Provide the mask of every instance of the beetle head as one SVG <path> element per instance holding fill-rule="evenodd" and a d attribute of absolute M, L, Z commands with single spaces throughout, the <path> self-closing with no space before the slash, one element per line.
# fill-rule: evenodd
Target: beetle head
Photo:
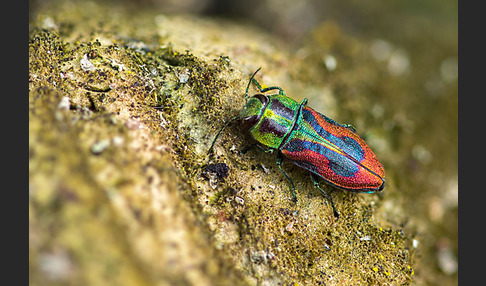
<path fill-rule="evenodd" d="M 242 125 L 247 128 L 251 128 L 258 123 L 269 101 L 268 97 L 262 94 L 257 94 L 250 98 L 243 108 L 240 113 L 240 117 L 243 121 Z"/>

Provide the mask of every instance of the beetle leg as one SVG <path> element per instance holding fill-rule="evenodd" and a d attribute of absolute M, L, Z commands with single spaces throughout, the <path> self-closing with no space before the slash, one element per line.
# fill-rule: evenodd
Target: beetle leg
<path fill-rule="evenodd" d="M 246 154 L 248 151 L 256 146 L 256 143 L 249 145 L 240 151 L 240 154 Z"/>
<path fill-rule="evenodd" d="M 349 124 L 341 124 L 332 119 L 328 117 L 324 116 L 327 121 L 331 123 L 348 129 L 354 133 L 356 133 L 356 129 L 353 125 Z"/>
<path fill-rule="evenodd" d="M 292 191 L 293 199 L 294 203 L 296 203 L 297 202 L 296 189 L 292 179 L 291 179 L 283 169 L 282 166 L 283 158 L 281 152 L 278 152 L 277 157 L 277 161 L 276 163 L 278 167 L 281 172 L 289 182 L 290 182 Z"/>
<path fill-rule="evenodd" d="M 269 148 L 266 149 L 262 146 L 258 144 L 255 144 L 256 147 L 262 151 L 268 154 L 273 154 L 273 153 L 275 149 Z"/>
<path fill-rule="evenodd" d="M 270 148 L 266 149 L 257 143 L 252 143 L 254 144 L 249 145 L 240 151 L 241 154 L 245 154 L 246 153 L 251 149 L 255 147 L 259 149 L 259 150 L 269 154 L 272 154 L 274 151 L 274 149 Z"/>
<path fill-rule="evenodd" d="M 333 201 L 331 196 L 324 191 L 320 186 L 318 182 L 318 179 L 315 174 L 311 173 L 311 178 L 313 182 L 315 187 L 320 191 L 322 195 L 330 201 L 334 213 L 334 217 L 339 218 L 339 214 L 336 209 Z"/>
<path fill-rule="evenodd" d="M 285 96 L 285 91 L 280 87 L 274 86 L 263 88 L 261 86 L 257 80 L 253 78 L 252 81 L 257 87 L 259 90 L 259 91 L 263 93 L 272 90 L 279 90 L 279 95 L 281 95 Z"/>
<path fill-rule="evenodd" d="M 238 116 L 231 118 L 220 130 L 215 137 L 212 142 L 210 147 L 207 152 L 207 154 L 209 154 L 213 148 L 215 143 L 217 139 L 220 135 L 231 122 L 235 120 L 240 119 L 240 117 Z"/>
<path fill-rule="evenodd" d="M 353 125 L 349 124 L 342 124 L 340 125 L 348 129 L 354 133 L 356 133 L 356 129 Z"/>
<path fill-rule="evenodd" d="M 258 68 L 252 75 L 246 89 L 245 96 L 245 102 L 247 102 L 248 96 L 248 92 L 250 84 L 253 82 L 260 92 L 264 93 L 270 90 L 275 90 L 275 89 L 279 90 L 279 93 L 277 94 L 285 96 L 285 92 L 282 88 L 275 86 L 270 87 L 262 88 L 259 82 L 254 78 L 256 74 L 261 68 Z"/>
<path fill-rule="evenodd" d="M 261 68 L 260 66 L 252 75 L 250 79 L 246 88 L 245 97 L 245 103 L 249 102 L 248 101 L 248 91 L 250 86 L 254 79 L 254 77 L 256 74 Z M 257 88 L 258 86 L 260 90 L 261 89 L 259 84 L 258 83 L 257 81 Z"/>

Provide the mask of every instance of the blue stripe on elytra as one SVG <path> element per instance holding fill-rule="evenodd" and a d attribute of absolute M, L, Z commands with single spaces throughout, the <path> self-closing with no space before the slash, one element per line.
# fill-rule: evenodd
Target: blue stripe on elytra
<path fill-rule="evenodd" d="M 325 157 L 330 161 L 328 167 L 335 173 L 340 176 L 345 177 L 353 177 L 359 170 L 359 166 L 354 162 L 348 158 L 318 143 L 297 139 L 293 139 L 289 145 L 285 147 L 290 152 L 307 150 L 312 151 Z M 312 164 L 308 164 L 307 162 L 311 161 L 312 158 L 307 158 L 307 160 L 302 160 L 298 161 L 298 165 L 306 165 L 306 169 L 316 172 L 316 167 Z M 298 150 L 292 150 L 294 146 L 298 146 Z"/>
<path fill-rule="evenodd" d="M 317 120 L 309 109 L 303 109 L 303 119 L 313 128 L 315 132 L 328 141 L 336 146 L 344 152 L 359 162 L 363 160 L 365 153 L 359 143 L 354 139 L 345 135 L 338 137 L 332 134 L 325 129 L 317 123 Z M 323 119 L 329 122 L 324 116 Z"/>

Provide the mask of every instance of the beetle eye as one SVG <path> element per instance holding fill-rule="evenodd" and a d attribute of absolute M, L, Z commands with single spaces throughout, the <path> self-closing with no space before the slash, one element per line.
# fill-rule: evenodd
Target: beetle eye
<path fill-rule="evenodd" d="M 256 94 L 251 98 L 256 98 L 265 106 L 269 101 L 268 97 L 262 94 Z"/>
<path fill-rule="evenodd" d="M 243 127 L 248 129 L 249 128 L 253 127 L 256 123 L 257 125 L 260 116 L 258 115 L 251 115 L 253 116 L 244 117 L 242 121 L 242 123 Z"/>
<path fill-rule="evenodd" d="M 240 115 L 242 119 L 242 125 L 248 129 L 256 125 L 259 121 L 261 117 L 263 111 L 266 107 L 269 101 L 268 97 L 262 94 L 256 94 L 248 100 L 243 109 L 241 110 Z"/>

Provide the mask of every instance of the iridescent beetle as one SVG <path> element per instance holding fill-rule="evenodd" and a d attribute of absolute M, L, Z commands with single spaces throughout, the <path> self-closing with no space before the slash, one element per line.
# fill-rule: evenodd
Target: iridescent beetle
<path fill-rule="evenodd" d="M 269 148 L 267 152 L 277 151 L 277 165 L 282 173 L 291 185 L 294 202 L 297 202 L 296 189 L 292 180 L 282 168 L 283 157 L 287 159 L 294 164 L 309 171 L 315 187 L 330 201 L 335 217 L 339 217 L 331 196 L 319 186 L 318 177 L 322 178 L 329 184 L 338 188 L 354 192 L 371 193 L 383 190 L 385 183 L 385 173 L 384 169 L 368 145 L 355 133 L 355 129 L 350 125 L 340 124 L 307 106 L 307 99 L 303 99 L 300 103 L 286 96 L 282 88 L 275 86 L 263 88 L 254 77 L 260 68 L 251 75 L 245 94 L 245 105 L 238 116 L 233 118 L 225 124 L 216 136 L 211 145 L 208 153 L 212 150 L 217 138 L 232 121 L 239 119 L 258 143 Z M 259 90 L 261 94 L 256 94 L 248 100 L 248 91 L 252 81 Z M 279 90 L 278 94 L 266 95 L 262 94 L 271 90 Z M 253 144 L 256 146 L 263 149 L 259 144 Z"/>

